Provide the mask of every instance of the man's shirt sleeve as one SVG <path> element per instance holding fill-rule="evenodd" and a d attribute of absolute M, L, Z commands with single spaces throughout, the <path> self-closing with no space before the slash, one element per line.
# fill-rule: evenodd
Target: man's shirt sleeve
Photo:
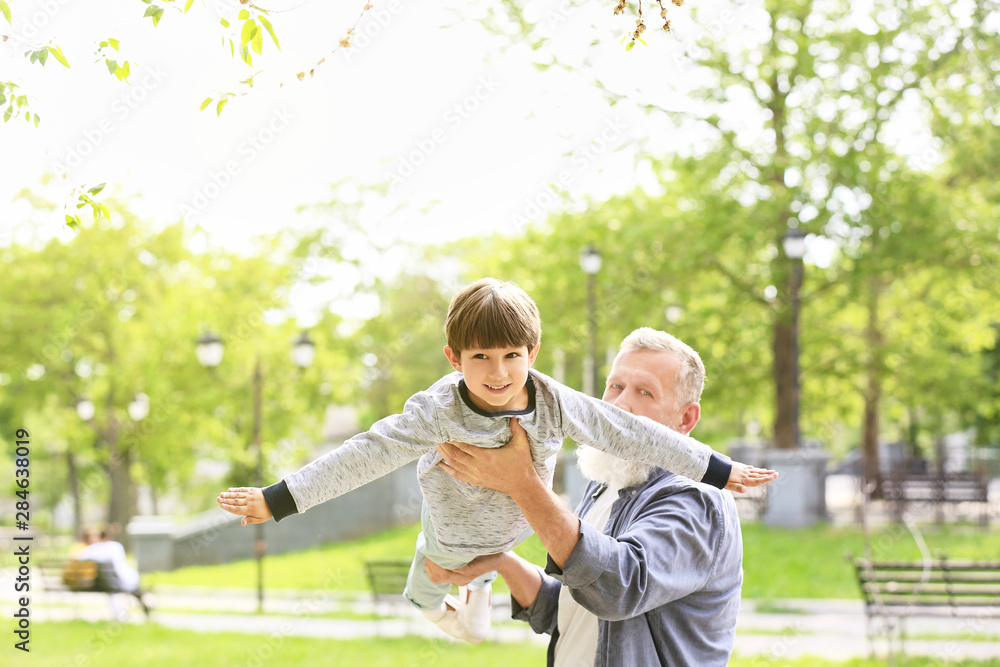
<path fill-rule="evenodd" d="M 725 537 L 725 529 L 720 512 L 702 492 L 694 487 L 668 494 L 662 494 L 643 507 L 624 532 L 617 537 L 605 535 L 585 522 L 581 522 L 579 542 L 561 571 L 550 558 L 545 571 L 571 588 L 571 593 L 576 601 L 601 619 L 615 621 L 634 617 L 699 590 L 712 575 L 718 563 L 719 546 Z"/>
<path fill-rule="evenodd" d="M 529 608 L 522 607 L 513 596 L 511 596 L 512 618 L 516 620 L 527 621 L 535 634 L 552 634 L 557 626 L 558 616 L 558 601 L 562 584 L 553 577 L 542 572 L 542 585 L 535 600 Z"/>

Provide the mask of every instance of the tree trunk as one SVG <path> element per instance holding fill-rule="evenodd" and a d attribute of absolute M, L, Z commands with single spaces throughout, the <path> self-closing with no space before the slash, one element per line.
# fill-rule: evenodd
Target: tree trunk
<path fill-rule="evenodd" d="M 84 526 L 81 500 L 79 486 L 79 477 L 73 453 L 68 450 L 66 454 L 68 475 L 68 484 L 72 500 L 73 514 L 74 535 L 79 538 L 82 534 Z"/>
<path fill-rule="evenodd" d="M 795 404 L 797 400 L 797 383 L 795 377 L 795 362 L 793 358 L 794 344 L 794 330 L 791 323 L 778 320 L 775 324 L 774 333 L 774 370 L 776 390 L 776 409 L 774 427 L 774 446 L 779 449 L 794 449 L 797 444 L 795 417 Z"/>
<path fill-rule="evenodd" d="M 867 484 L 874 484 L 873 497 L 881 497 L 881 476 L 878 443 L 879 437 L 879 415 L 882 390 L 881 384 L 883 336 L 879 327 L 879 300 L 883 287 L 877 276 L 872 278 L 870 286 L 870 296 L 868 304 L 868 318 L 865 333 L 865 339 L 868 352 L 868 360 L 866 366 L 867 384 L 864 397 L 864 420 L 862 428 L 862 447 L 864 463 L 864 479 Z"/>
<path fill-rule="evenodd" d="M 780 308 L 776 315 L 774 334 L 774 370 L 776 394 L 776 408 L 774 428 L 774 437 L 775 447 L 779 449 L 794 449 L 800 445 L 799 409 L 800 398 L 798 325 L 802 279 L 802 260 L 791 260 L 791 272 L 788 284 L 788 306 Z"/>
<path fill-rule="evenodd" d="M 134 503 L 130 473 L 131 453 L 127 447 L 122 447 L 120 441 L 118 423 L 112 414 L 109 418 L 107 443 L 109 457 L 108 466 L 110 485 L 110 496 L 108 508 L 108 524 L 116 527 L 119 531 L 117 539 L 128 549 L 128 536 L 125 529 L 132 515 Z"/>

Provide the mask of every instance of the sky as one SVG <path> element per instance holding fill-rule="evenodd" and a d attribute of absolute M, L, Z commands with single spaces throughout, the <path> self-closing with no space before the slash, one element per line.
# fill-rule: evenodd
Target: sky
<path fill-rule="evenodd" d="M 166 222 L 182 217 L 205 228 L 208 242 L 240 246 L 255 234 L 316 223 L 298 207 L 328 200 L 332 182 L 392 183 L 390 201 L 368 212 L 376 219 L 401 205 L 409 212 L 389 228 L 403 239 L 433 241 L 496 230 L 515 231 L 524 219 L 538 219 L 555 206 L 547 185 L 556 182 L 580 196 L 602 197 L 650 178 L 635 171 L 628 141 L 646 134 L 644 117 L 625 105 L 609 106 L 585 75 L 534 69 L 528 47 L 500 48 L 504 41 L 482 28 L 473 3 L 377 0 L 358 25 L 353 48 L 329 53 L 356 19 L 364 2 L 273 1 L 266 5 L 282 47 L 280 54 L 268 39 L 251 69 L 230 54 L 218 16 L 234 17 L 237 1 L 196 0 L 186 16 L 168 6 L 157 28 L 142 13 L 145 5 L 136 0 L 87 3 L 70 0 L 13 0 L 9 38 L 0 54 L 7 77 L 22 81 L 40 126 L 13 119 L 0 128 L 2 153 L 17 157 L 0 165 L 0 219 L 10 238 L 67 234 L 61 211 L 26 225 L 27 205 L 10 201 L 25 186 L 62 202 L 74 200 L 73 189 L 108 182 L 124 195 L 141 195 L 140 211 Z M 638 89 L 664 90 L 671 70 L 683 74 L 674 54 L 684 42 L 661 31 L 648 35 L 650 46 L 626 53 L 619 40 L 634 19 L 616 17 L 600 2 L 576 9 L 559 0 L 542 0 L 534 7 L 547 33 L 571 59 L 586 54 L 602 65 L 596 70 Z M 130 86 L 118 81 L 94 55 L 97 43 L 110 37 L 120 40 L 118 59 L 131 61 Z M 204 98 L 243 89 L 238 82 L 260 68 L 251 94 L 232 98 L 220 116 L 198 108 Z M 58 44 L 73 67 L 66 70 L 51 57 L 44 68 L 23 57 L 25 50 Z M 679 15 L 675 28 L 692 39 L 698 27 Z M 331 56 L 302 82 L 294 76 L 324 56 Z M 587 47 L 594 22 L 604 27 L 602 43 Z M 59 177 L 45 189 L 38 185 L 45 172 Z M 413 217 L 434 201 L 429 214 Z"/>
<path fill-rule="evenodd" d="M 307 229 L 330 224 L 312 205 L 330 201 L 335 183 L 340 201 L 362 196 L 367 185 L 390 184 L 388 197 L 365 197 L 361 220 L 385 245 L 398 241 L 430 243 L 497 231 L 514 233 L 564 206 L 552 192 L 558 185 L 576 205 L 640 187 L 658 188 L 650 172 L 634 164 L 636 141 L 660 154 L 689 149 L 706 138 L 678 130 L 663 116 L 649 116 L 636 108 L 646 102 L 681 111 L 697 110 L 684 93 L 699 81 L 685 50 L 701 35 L 757 43 L 767 38 L 769 15 L 753 0 L 698 0 L 698 14 L 672 6 L 673 35 L 665 34 L 650 17 L 645 45 L 626 52 L 620 39 L 634 24 L 634 15 L 613 16 L 613 2 L 548 0 L 527 3 L 528 19 L 537 20 L 553 51 L 569 62 L 591 61 L 590 70 L 539 72 L 532 61 L 549 57 L 490 33 L 482 26 L 483 7 L 468 0 L 376 0 L 358 24 L 353 47 L 331 52 L 364 7 L 364 0 L 270 0 L 265 4 L 281 44 L 280 53 L 268 38 L 252 69 L 230 54 L 221 18 L 235 19 L 239 0 L 195 0 L 188 14 L 169 4 L 155 29 L 140 0 L 10 0 L 12 25 L 0 23 L 2 76 L 21 82 L 40 125 L 14 119 L 0 128 L 0 246 L 74 236 L 63 220 L 81 190 L 108 182 L 106 193 L 130 197 L 133 210 L 162 225 L 182 219 L 205 230 L 194 239 L 195 250 L 214 245 L 250 252 L 252 236 L 287 229 Z M 96 57 L 97 43 L 112 37 L 120 41 L 116 59 L 130 61 L 129 85 L 118 81 Z M 221 115 L 198 108 L 204 99 L 247 89 L 238 83 L 258 70 L 250 93 L 230 99 Z M 68 70 L 50 57 L 45 67 L 29 63 L 24 51 L 58 44 L 72 67 Z M 37 211 L 15 196 L 25 188 L 60 205 L 52 212 Z M 732 118 L 744 137 L 762 123 L 733 105 Z M 593 82 L 595 75 L 627 99 L 611 107 Z M 295 77 L 325 57 L 312 76 Z"/>

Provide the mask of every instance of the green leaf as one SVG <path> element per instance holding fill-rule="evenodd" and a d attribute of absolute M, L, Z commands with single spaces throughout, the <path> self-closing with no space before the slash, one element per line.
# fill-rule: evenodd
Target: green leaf
<path fill-rule="evenodd" d="M 114 60 L 106 59 L 106 65 L 110 73 L 117 76 L 117 72 L 119 68 L 118 63 Z"/>
<path fill-rule="evenodd" d="M 104 216 L 105 217 L 110 220 L 110 214 L 109 210 L 105 204 L 103 203 L 99 203 L 98 205 L 100 209 L 100 210 Z"/>
<path fill-rule="evenodd" d="M 221 115 L 222 110 L 227 102 L 228 102 L 228 99 L 224 98 L 219 101 L 216 108 L 217 112 L 217 116 Z"/>
<path fill-rule="evenodd" d="M 638 38 L 638 41 L 642 43 L 643 45 L 648 46 L 647 42 L 645 42 L 642 38 Z"/>
<path fill-rule="evenodd" d="M 65 217 L 66 223 L 71 229 L 79 230 L 80 226 L 80 222 L 78 218 L 74 216 L 67 215 Z"/>
<path fill-rule="evenodd" d="M 263 36 L 263 32 L 255 27 L 254 34 L 252 40 L 252 47 L 255 52 L 259 54 L 262 52 Z"/>
<path fill-rule="evenodd" d="M 201 104 L 199 110 L 202 111 L 213 101 L 213 97 L 207 97 Z"/>
<path fill-rule="evenodd" d="M 36 114 L 33 114 L 33 121 L 35 126 L 37 127 L 40 121 L 40 117 Z"/>
<path fill-rule="evenodd" d="M 6 123 L 10 119 L 12 114 L 8 109 L 4 114 L 4 122 Z"/>
<path fill-rule="evenodd" d="M 259 20 L 269 34 L 278 50 L 280 51 L 280 45 L 278 39 L 275 34 L 271 23 L 268 19 L 262 16 L 258 16 Z"/>
<path fill-rule="evenodd" d="M 157 26 L 160 19 L 163 13 L 163 9 L 156 5 L 150 5 L 144 14 L 144 17 L 148 16 L 151 17 L 155 28 Z"/>
<path fill-rule="evenodd" d="M 122 66 L 118 68 L 118 69 L 115 73 L 119 80 L 124 81 L 129 84 L 126 79 L 130 74 L 130 65 L 128 61 L 125 61 Z"/>
<path fill-rule="evenodd" d="M 112 48 L 114 48 L 117 52 L 119 49 L 119 45 L 120 43 L 118 39 L 113 38 L 109 38 L 108 42 Z"/>
<path fill-rule="evenodd" d="M 47 48 L 38 51 L 37 53 L 38 61 L 44 66 L 47 60 L 48 55 L 49 51 L 48 52 Z"/>
<path fill-rule="evenodd" d="M 626 51 L 628 51 L 632 49 L 636 43 L 633 41 L 626 46 Z"/>
<path fill-rule="evenodd" d="M 183 13 L 187 13 L 193 4 L 193 0 L 187 0 L 187 1 L 183 10 Z"/>
<path fill-rule="evenodd" d="M 2 13 L 7 22 L 11 25 L 11 17 L 10 10 L 8 4 L 4 0 L 0 0 L 0 13 Z"/>
<path fill-rule="evenodd" d="M 227 28 L 231 25 L 230 24 L 225 18 L 220 18 L 220 22 L 222 26 Z"/>
<path fill-rule="evenodd" d="M 67 68 L 71 68 L 67 60 L 60 47 L 56 46 L 48 46 L 47 49 L 59 62 Z"/>
<path fill-rule="evenodd" d="M 246 9 L 242 9 L 239 13 L 237 18 L 239 19 L 237 20 L 244 20 L 248 19 L 250 15 L 248 10 Z"/>
<path fill-rule="evenodd" d="M 7 99 L 5 95 L 6 94 L 0 93 L 0 106 L 4 105 L 6 103 Z"/>
<path fill-rule="evenodd" d="M 87 192 L 92 195 L 97 195 L 103 190 L 107 183 L 102 183 L 87 190 Z"/>
<path fill-rule="evenodd" d="M 241 34 L 241 44 L 245 46 L 248 43 L 253 39 L 254 35 L 258 32 L 258 28 L 256 24 L 253 20 L 248 20 L 244 22 Z"/>
<path fill-rule="evenodd" d="M 245 46 L 241 46 L 239 51 L 242 59 L 247 65 L 252 65 L 252 57 L 250 52 Z"/>

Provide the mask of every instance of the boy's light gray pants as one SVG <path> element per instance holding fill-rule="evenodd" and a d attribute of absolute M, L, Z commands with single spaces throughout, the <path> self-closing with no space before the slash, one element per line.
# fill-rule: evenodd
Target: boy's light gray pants
<path fill-rule="evenodd" d="M 449 583 L 437 584 L 432 582 L 425 569 L 425 560 L 429 559 L 445 569 L 454 569 L 464 566 L 481 554 L 467 555 L 443 554 L 435 536 L 434 527 L 426 503 L 422 503 L 421 522 L 422 531 L 417 538 L 415 555 L 409 572 L 406 586 L 403 595 L 412 604 L 422 610 L 439 609 L 451 587 Z M 497 571 L 490 571 L 469 583 L 469 587 L 484 587 L 490 585 L 497 577 Z M 520 544 L 533 532 L 529 529 L 519 536 L 515 545 Z"/>

